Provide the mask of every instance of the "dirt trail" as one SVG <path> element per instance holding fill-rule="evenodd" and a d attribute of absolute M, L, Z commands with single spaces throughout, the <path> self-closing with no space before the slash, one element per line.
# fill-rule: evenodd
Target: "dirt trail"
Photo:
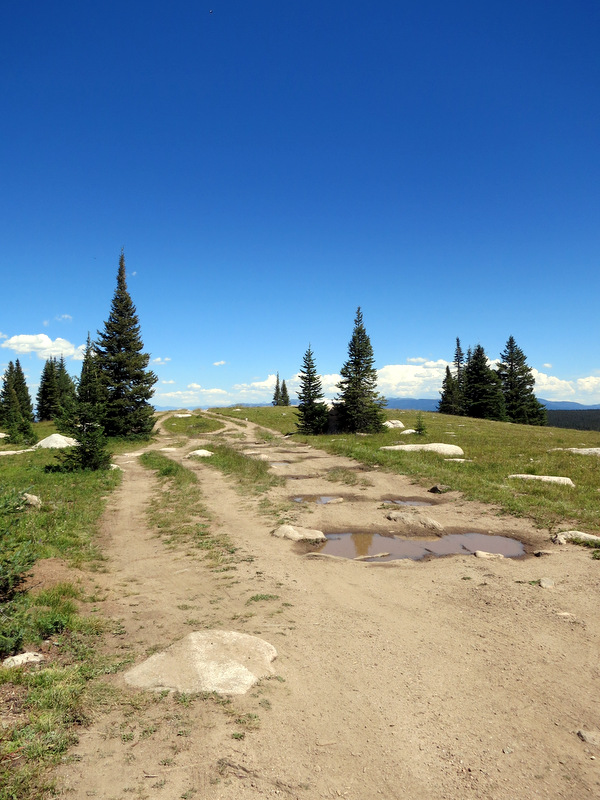
<path fill-rule="evenodd" d="M 121 672 L 111 679 L 130 699 L 130 705 L 117 704 L 82 732 L 74 761 L 58 770 L 61 796 L 72 798 L 179 797 L 229 800 L 269 796 L 296 798 L 487 798 L 509 800 L 519 797 L 579 798 L 600 796 L 600 749 L 576 737 L 577 729 L 600 729 L 598 567 L 586 551 L 570 546 L 558 548 L 525 522 L 496 515 L 492 509 L 445 494 L 433 507 L 418 509 L 450 530 L 482 531 L 518 537 L 530 547 L 557 550 L 547 557 L 487 561 L 460 555 L 422 562 L 402 561 L 376 565 L 343 560 L 308 560 L 292 543 L 270 536 L 276 520 L 259 509 L 260 499 L 240 496 L 229 481 L 203 461 L 191 459 L 184 463 L 198 473 L 213 529 L 225 532 L 240 549 L 235 571 L 211 572 L 196 552 L 170 549 L 146 526 L 144 511 L 157 483 L 135 456 L 122 456 L 123 484 L 111 499 L 104 521 L 102 542 L 108 571 L 94 578 L 106 599 L 97 606 L 102 613 L 122 621 L 122 631 L 109 644 L 140 660 L 194 630 L 211 627 L 257 634 L 277 647 L 276 677 L 225 707 L 207 700 L 146 695 L 127 688 Z M 224 435 L 239 445 L 290 463 L 271 468 L 290 479 L 268 495 L 275 507 L 297 495 L 343 495 L 340 504 L 291 503 L 287 513 L 299 524 L 324 530 L 365 530 L 416 534 L 417 528 L 387 521 L 380 501 L 387 496 L 433 498 L 403 476 L 360 470 L 356 487 L 330 482 L 323 477 L 332 467 L 357 468 L 355 463 L 278 437 L 265 445 L 250 422 L 243 429 L 228 422 Z M 211 434 L 165 454 L 178 461 L 198 446 L 210 447 Z M 550 577 L 556 585 L 547 591 L 532 582 Z M 163 431 L 157 448 L 172 445 Z M 249 600 L 258 593 L 272 599 Z"/>

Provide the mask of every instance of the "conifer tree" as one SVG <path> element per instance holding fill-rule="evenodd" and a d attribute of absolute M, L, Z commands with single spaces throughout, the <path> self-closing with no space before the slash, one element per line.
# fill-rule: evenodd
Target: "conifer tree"
<path fill-rule="evenodd" d="M 32 423 L 34 418 L 31 397 L 19 359 L 16 359 L 14 367 L 14 386 L 19 405 L 22 417 Z"/>
<path fill-rule="evenodd" d="M 464 391 L 465 411 L 468 416 L 493 420 L 506 420 L 506 410 L 500 380 L 495 371 L 488 366 L 486 354 L 482 346 L 478 344 L 471 353 L 464 373 L 465 387 Z"/>
<path fill-rule="evenodd" d="M 153 387 L 159 378 L 151 371 L 147 369 L 150 356 L 144 352 L 139 323 L 135 308 L 127 288 L 124 256 L 123 251 L 120 257 L 116 289 L 112 301 L 110 314 L 95 346 L 97 364 L 106 396 L 103 423 L 106 434 L 110 436 L 139 437 L 146 438 L 151 434 L 154 423 L 153 416 L 154 410 L 149 402 L 153 394 Z"/>
<path fill-rule="evenodd" d="M 281 404 L 281 393 L 279 377 L 278 371 L 276 375 L 276 380 L 274 393 L 272 401 L 272 405 L 277 406 Z"/>
<path fill-rule="evenodd" d="M 280 396 L 280 400 L 279 405 L 284 406 L 290 406 L 290 399 L 285 380 L 283 380 L 281 384 Z"/>
<path fill-rule="evenodd" d="M 47 421 L 55 419 L 60 414 L 60 401 L 56 370 L 56 360 L 51 356 L 45 363 L 42 373 L 36 399 L 37 417 L 38 421 Z"/>
<path fill-rule="evenodd" d="M 535 381 L 532 370 L 526 363 L 526 357 L 521 348 L 517 346 L 514 337 L 510 336 L 501 355 L 502 360 L 497 369 L 503 392 L 508 420 L 515 423 L 535 425 L 545 425 L 547 420 L 546 409 L 536 398 L 534 392 Z"/>
<path fill-rule="evenodd" d="M 384 415 L 381 410 L 386 403 L 385 399 L 377 392 L 377 374 L 374 364 L 373 348 L 364 326 L 362 313 L 359 306 L 355 316 L 353 333 L 348 346 L 348 358 L 340 371 L 342 379 L 338 385 L 340 393 L 337 403 L 338 417 L 341 431 L 354 432 L 374 433 L 383 430 Z"/>
<path fill-rule="evenodd" d="M 455 401 L 456 409 L 455 414 L 460 415 L 464 414 L 464 380 L 465 358 L 461 345 L 460 340 L 457 336 L 454 358 L 454 361 L 456 388 L 456 394 Z"/>
<path fill-rule="evenodd" d="M 310 345 L 304 355 L 301 369 L 299 375 L 300 387 L 298 393 L 299 402 L 298 409 L 298 420 L 296 424 L 299 432 L 311 435 L 318 435 L 326 432 L 328 423 L 328 410 L 326 405 L 323 401 L 322 383 L 317 371 Z"/>
<path fill-rule="evenodd" d="M 446 366 L 445 378 L 442 384 L 441 398 L 438 404 L 438 412 L 443 414 L 458 415 L 462 413 L 463 402 L 461 397 L 457 378 L 452 375 L 449 366 Z"/>
<path fill-rule="evenodd" d="M 30 419 L 24 417 L 21 412 L 18 397 L 13 383 L 9 383 L 5 394 L 6 400 L 4 407 L 4 412 L 3 425 L 8 435 L 8 442 L 15 444 L 34 444 L 37 440 Z"/>
<path fill-rule="evenodd" d="M 9 409 L 14 413 L 11 391 L 14 387 L 15 379 L 15 366 L 13 362 L 9 361 L 2 378 L 2 388 L 0 392 L 0 424 L 6 425 L 9 415 Z"/>

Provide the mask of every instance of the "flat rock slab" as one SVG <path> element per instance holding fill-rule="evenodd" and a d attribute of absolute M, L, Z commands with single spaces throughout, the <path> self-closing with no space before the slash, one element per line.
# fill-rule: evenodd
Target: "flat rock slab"
<path fill-rule="evenodd" d="M 592 544 L 597 544 L 600 548 L 600 536 L 585 533 L 579 531 L 574 530 L 558 533 L 553 539 L 553 541 L 558 544 L 566 544 L 567 542 L 578 541 L 588 542 Z"/>
<path fill-rule="evenodd" d="M 591 448 L 552 448 L 552 450 L 560 450 L 579 454 L 600 456 L 600 448 L 596 447 Z"/>
<path fill-rule="evenodd" d="M 5 668 L 16 667 L 31 663 L 39 663 L 44 661 L 44 655 L 37 652 L 26 652 L 6 658 L 2 663 Z"/>
<path fill-rule="evenodd" d="M 414 444 L 400 445 L 384 446 L 378 449 L 382 450 L 395 451 L 426 451 L 435 452 L 439 454 L 450 456 L 463 456 L 464 452 L 459 446 L 442 443 L 430 443 L 428 444 Z"/>
<path fill-rule="evenodd" d="M 310 529 L 297 526 L 287 525 L 282 525 L 273 531 L 273 535 L 279 538 L 285 538 L 294 541 L 298 541 L 319 542 L 326 541 L 326 537 L 323 532 L 315 529 Z"/>
<path fill-rule="evenodd" d="M 193 632 L 160 653 L 156 653 L 136 667 L 125 673 L 125 681 L 132 686 L 153 691 L 210 692 L 226 695 L 243 695 L 263 677 L 274 673 L 271 663 L 277 656 L 277 652 L 271 644 L 257 637 L 232 631 L 213 631 Z"/>
<path fill-rule="evenodd" d="M 571 479 L 567 477 L 557 476 L 534 475 L 530 474 L 513 474 L 508 476 L 509 479 L 514 479 L 533 480 L 564 485 L 574 487 L 575 485 Z"/>
<path fill-rule="evenodd" d="M 412 511 L 402 511 L 392 510 L 385 514 L 387 519 L 394 522 L 398 522 L 409 525 L 418 525 L 428 529 L 440 531 L 444 530 L 443 525 L 430 517 L 419 514 L 418 510 Z"/>
<path fill-rule="evenodd" d="M 213 455 L 213 452 L 203 449 L 199 449 L 191 452 L 185 457 L 189 457 L 187 458 L 194 456 L 198 457 L 205 458 L 209 457 Z"/>

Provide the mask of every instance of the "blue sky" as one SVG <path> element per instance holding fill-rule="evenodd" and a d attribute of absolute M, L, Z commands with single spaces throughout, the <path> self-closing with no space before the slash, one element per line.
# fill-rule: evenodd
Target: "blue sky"
<path fill-rule="evenodd" d="M 0 318 L 0 368 L 18 356 L 35 392 L 45 357 L 63 352 L 74 375 L 88 330 L 94 335 L 109 313 L 121 247 L 125 250 L 129 288 L 138 311 L 144 342 L 157 375 L 156 405 L 194 406 L 270 401 L 276 370 L 293 391 L 303 354 L 310 343 L 330 398 L 346 355 L 356 307 L 361 305 L 380 373 L 380 390 L 388 396 L 436 397 L 458 335 L 464 348 L 480 343 L 495 360 L 512 334 L 535 370 L 539 397 L 600 404 L 600 224 L 599 4 L 594 0 L 429 2 L 329 0 L 215 0 L 82 3 L 33 1 L 0 5 L 1 180 L 0 261 L 4 278 Z"/>

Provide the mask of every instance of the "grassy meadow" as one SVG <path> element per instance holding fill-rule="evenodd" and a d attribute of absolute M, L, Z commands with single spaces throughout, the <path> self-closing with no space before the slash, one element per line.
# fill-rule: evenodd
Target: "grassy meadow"
<path fill-rule="evenodd" d="M 579 529 L 591 533 L 600 532 L 600 457 L 579 455 L 554 448 L 600 447 L 600 432 L 529 426 L 406 410 L 385 410 L 387 419 L 401 419 L 407 429 L 415 427 L 420 413 L 426 428 L 425 435 L 402 435 L 400 430 L 392 429 L 380 434 L 364 436 L 343 434 L 311 437 L 294 434 L 296 440 L 308 442 L 331 453 L 347 456 L 363 464 L 407 475 L 423 486 L 441 483 L 463 493 L 466 498 L 497 505 L 502 512 L 530 518 L 539 526 L 553 530 Z M 295 432 L 296 410 L 292 407 L 274 407 L 213 409 L 223 416 L 248 420 L 284 434 Z M 450 462 L 435 453 L 380 451 L 380 447 L 385 445 L 439 442 L 458 445 L 464 450 L 465 463 Z M 509 480 L 507 475 L 520 473 L 566 476 L 574 482 L 575 488 L 535 481 Z"/>

